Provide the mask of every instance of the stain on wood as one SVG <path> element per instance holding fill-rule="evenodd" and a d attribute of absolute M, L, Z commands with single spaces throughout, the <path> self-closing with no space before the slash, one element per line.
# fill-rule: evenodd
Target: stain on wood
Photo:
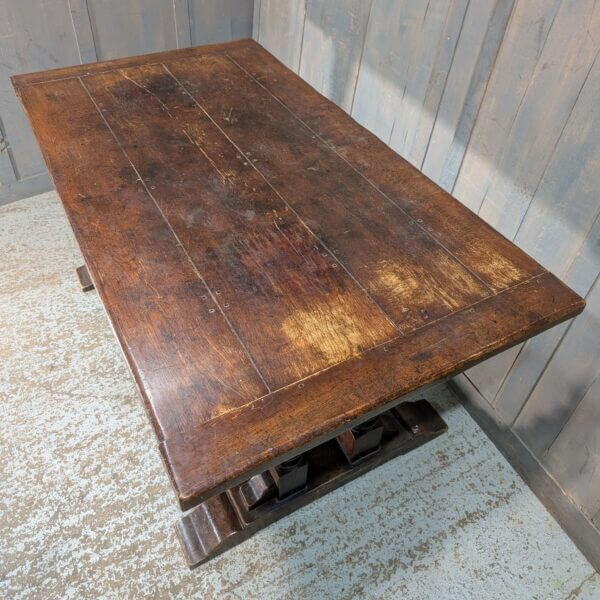
<path fill-rule="evenodd" d="M 582 311 L 583 300 L 306 84 L 251 40 L 151 55 L 16 77 L 13 82 L 28 114 L 93 279 L 142 394 L 181 505 L 188 507 L 329 438 L 398 402 L 399 397 L 458 372 Z"/>

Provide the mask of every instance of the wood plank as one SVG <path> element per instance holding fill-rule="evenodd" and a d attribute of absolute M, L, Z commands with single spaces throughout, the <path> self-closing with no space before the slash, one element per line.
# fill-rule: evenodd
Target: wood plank
<path fill-rule="evenodd" d="M 98 58 L 101 60 L 177 48 L 176 29 L 172 2 L 165 2 L 160 0 L 86 0 Z"/>
<path fill-rule="evenodd" d="M 598 353 L 598 341 L 600 337 L 600 278 L 599 276 L 587 297 L 588 304 L 585 312 L 569 326 L 569 330 L 547 365 L 543 374 L 514 424 L 514 430 L 536 456 L 541 457 L 545 454 L 573 413 L 587 390 L 598 374 L 600 366 L 600 357 Z"/>
<path fill-rule="evenodd" d="M 253 5 L 252 0 L 220 0 L 216 2 L 212 0 L 189 0 L 189 13 L 191 18 L 192 44 L 194 45 L 215 43 L 251 37 L 252 31 Z"/>
<path fill-rule="evenodd" d="M 306 12 L 306 0 L 290 0 L 283 2 L 276 0 L 261 0 L 260 9 L 260 29 L 258 39 L 262 45 L 266 48 L 287 66 L 295 72 L 299 70 Z"/>
<path fill-rule="evenodd" d="M 407 79 L 400 108 L 397 112 L 393 131 L 390 137 L 390 146 L 414 165 L 421 168 L 426 154 L 437 117 L 441 100 L 447 85 L 448 77 L 464 22 L 466 9 L 469 4 L 468 0 L 450 0 L 444 1 L 430 2 L 424 18 L 423 27 L 417 46 L 410 49 L 411 61 L 410 75 Z M 379 101 L 374 97 L 373 102 Z"/>
<path fill-rule="evenodd" d="M 507 26 L 487 87 L 453 191 L 454 195 L 474 212 L 478 212 L 489 187 L 492 183 L 513 123 L 529 84 L 561 0 L 517 0 L 512 17 Z"/>
<path fill-rule="evenodd" d="M 338 0 L 327 2 L 320 0 L 307 0 L 307 11 L 303 37 L 302 54 L 299 71 L 300 76 L 320 92 L 348 112 L 350 112 L 363 49 L 372 0 Z"/>
<path fill-rule="evenodd" d="M 192 45 L 191 37 L 190 10 L 189 0 L 173 0 L 174 28 L 175 28 L 176 44 L 176 48 L 186 48 Z"/>
<path fill-rule="evenodd" d="M 177 78 L 272 187 L 310 228 L 403 331 L 407 332 L 488 296 L 491 291 L 430 236 L 424 228 L 386 198 L 265 90 L 234 64 L 222 57 L 210 56 L 200 59 L 169 62 L 168 67 Z M 232 98 L 236 99 L 223 105 L 223 98 Z"/>
<path fill-rule="evenodd" d="M 70 79 L 22 89 L 21 94 L 38 137 L 45 150 L 45 156 L 95 285 L 109 314 L 113 328 L 120 342 L 159 436 L 183 428 L 189 420 L 206 420 L 265 393 L 266 387 L 175 238 L 170 228 L 115 140 L 78 79 Z M 65 119 L 65 106 L 69 106 L 69 117 Z"/>
<path fill-rule="evenodd" d="M 399 335 L 398 330 L 295 215 L 187 94 L 163 66 L 131 68 L 86 78 L 85 84 L 146 185 L 234 329 L 250 353 L 271 389 L 282 387 L 347 359 Z M 235 118 L 237 108 L 235 104 L 229 118 Z"/>
<path fill-rule="evenodd" d="M 79 61 L 81 64 L 97 61 L 98 57 L 96 51 L 86 0 L 68 0 L 69 11 L 79 54 Z"/>
<path fill-rule="evenodd" d="M 547 455 L 543 458 L 543 462 L 549 471 L 565 489 L 567 494 L 582 511 L 586 515 L 591 519 L 600 509 L 600 454 L 600 375 L 595 380 L 585 394 L 579 405 L 550 448 Z"/>
<path fill-rule="evenodd" d="M 253 14 L 252 31 L 252 38 L 257 41 L 259 37 L 260 25 L 261 1 L 262 0 L 254 0 Z"/>
<path fill-rule="evenodd" d="M 515 0 L 482 0 L 469 3 L 454 56 L 427 149 L 427 153 L 422 164 L 422 171 L 447 191 L 451 191 L 462 161 L 475 119 L 513 6 Z"/>
<path fill-rule="evenodd" d="M 406 84 L 409 77 L 413 54 L 418 47 L 424 47 L 423 27 L 430 27 L 432 22 L 441 28 L 441 19 L 437 18 L 438 9 L 432 11 L 433 19 L 427 20 L 427 16 L 429 3 L 406 0 L 380 0 L 373 3 L 365 43 L 360 73 L 358 78 L 352 113 L 355 119 L 385 142 L 389 142 Z M 432 8 L 439 4 L 434 3 Z"/>
<path fill-rule="evenodd" d="M 217 418 L 181 435 L 162 440 L 161 450 L 182 507 L 186 508 L 245 479 L 249 476 L 334 436 L 360 418 L 383 411 L 398 398 L 422 386 L 457 372 L 499 349 L 515 343 L 581 310 L 584 305 L 577 297 L 550 274 L 545 274 L 481 302 L 476 310 L 466 309 L 398 340 L 377 348 L 335 367 L 229 413 L 226 418 Z M 244 430 L 245 436 L 235 435 Z"/>
<path fill-rule="evenodd" d="M 597 100 L 600 94 L 600 61 L 596 61 L 583 88 L 518 232 L 515 241 L 526 252 L 560 277 L 581 295 L 587 294 L 600 268 L 600 260 L 591 248 L 577 256 L 578 251 L 591 234 L 590 244 L 600 235 L 598 231 L 590 232 L 590 226 L 600 213 L 600 198 L 597 193 L 600 186 L 600 149 L 597 143 L 597 132 L 600 125 L 600 107 Z M 480 391 L 489 399 L 497 398 L 497 405 L 505 404 L 501 413 L 512 421 L 526 400 L 550 355 L 561 338 L 560 331 L 549 332 L 542 340 L 532 340 L 526 343 L 532 348 L 524 349 L 518 357 L 513 350 L 508 361 L 499 361 L 497 356 L 492 362 L 477 367 L 468 374 Z M 587 266 L 587 272 L 569 273 L 574 262 Z"/>
<path fill-rule="evenodd" d="M 427 231 L 491 288 L 498 291 L 541 272 L 541 267 L 432 182 L 342 111 L 326 100 L 299 78 L 284 76 L 285 68 L 272 57 L 257 46 L 249 46 L 228 50 L 228 55 L 255 78 L 279 100 L 307 124 L 315 134 L 323 140 L 388 198 L 416 220 L 426 223 Z"/>
<path fill-rule="evenodd" d="M 583 0 L 574 4 L 562 3 L 557 14 L 504 146 L 501 160 L 497 163 L 494 181 L 487 191 L 479 213 L 482 217 L 510 239 L 514 237 L 547 166 L 600 47 L 600 39 L 596 39 L 587 32 L 600 30 L 600 6 L 592 0 Z"/>
<path fill-rule="evenodd" d="M 132 56 L 79 66 L 63 67 L 42 71 L 12 75 L 10 79 L 14 88 L 18 91 L 28 86 L 56 80 L 83 77 L 116 69 L 146 64 L 161 64 L 167 57 L 171 59 L 175 57 L 182 58 L 190 56 L 201 56 L 205 54 L 222 52 L 226 49 L 230 50 L 254 44 L 253 40 L 240 40 L 232 42 L 208 45 L 156 53 Z"/>
<path fill-rule="evenodd" d="M 500 390 L 497 400 L 497 409 L 504 422 L 512 424 L 535 386 L 553 352 L 565 333 L 567 326 L 560 325 L 526 342 L 513 367 Z M 600 212 L 590 229 L 587 237 L 564 277 L 564 281 L 581 296 L 586 296 L 594 282 L 600 270 L 597 247 L 600 236 Z"/>

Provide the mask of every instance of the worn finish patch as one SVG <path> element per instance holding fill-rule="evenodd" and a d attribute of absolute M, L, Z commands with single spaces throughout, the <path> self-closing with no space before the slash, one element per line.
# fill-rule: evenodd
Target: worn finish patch
<path fill-rule="evenodd" d="M 96 293 L 81 294 L 74 270 L 82 261 L 55 193 L 50 193 L 0 208 L 0 308 L 0 396 L 3 418 L 0 440 L 0 598 L 199 598 L 206 599 L 295 598 L 320 599 L 380 598 L 561 599 L 591 599 L 600 597 L 600 578 L 445 387 L 426 394 L 449 424 L 449 433 L 417 451 L 393 461 L 257 534 L 254 538 L 193 572 L 187 571 L 172 526 L 179 514 L 157 451 L 155 439 Z"/>

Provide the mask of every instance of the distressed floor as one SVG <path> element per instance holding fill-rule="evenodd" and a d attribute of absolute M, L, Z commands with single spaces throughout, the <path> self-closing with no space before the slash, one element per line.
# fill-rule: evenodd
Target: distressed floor
<path fill-rule="evenodd" d="M 172 527 L 179 513 L 163 470 L 152 432 L 96 294 L 80 293 L 74 271 L 81 259 L 56 194 L 49 193 L 0 208 L 0 393 L 2 424 L 0 435 L 0 598 L 150 598 L 333 599 L 357 598 L 580 599 L 600 599 L 600 578 L 445 386 L 428 394 L 449 425 L 450 433 L 405 457 L 399 458 L 266 529 L 247 542 L 191 573 L 185 568 Z"/>

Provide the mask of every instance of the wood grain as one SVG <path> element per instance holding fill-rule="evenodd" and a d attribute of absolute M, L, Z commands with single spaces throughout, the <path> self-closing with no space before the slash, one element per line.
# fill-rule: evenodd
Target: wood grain
<path fill-rule="evenodd" d="M 600 376 L 597 376 L 588 389 L 571 418 L 553 443 L 543 461 L 564 489 L 568 490 L 569 495 L 590 519 L 600 510 L 600 472 L 597 467 L 600 460 L 600 406 Z"/>
<path fill-rule="evenodd" d="M 359 173 L 313 134 L 308 128 L 235 64 L 222 57 L 216 56 L 194 61 L 168 62 L 168 68 L 265 179 L 363 286 L 404 333 L 490 295 L 490 289 L 429 235 L 423 227 L 380 193 Z M 223 98 L 230 98 L 236 96 L 236 104 L 223 104 Z"/>
<path fill-rule="evenodd" d="M 159 434 L 184 428 L 189 419 L 209 419 L 230 407 L 244 403 L 267 390 L 227 323 L 174 237 L 172 231 L 108 129 L 79 79 L 70 79 L 27 88 L 21 92 L 38 137 L 96 288 L 100 294 Z M 65 119 L 65 106 L 70 107 Z"/>
<path fill-rule="evenodd" d="M 582 301 L 549 273 L 481 302 L 476 308 L 466 309 L 408 336 L 384 345 L 295 385 L 269 395 L 230 413 L 226 417 L 204 423 L 180 436 L 173 436 L 161 442 L 161 449 L 182 506 L 190 506 L 213 494 L 239 482 L 268 465 L 335 435 L 355 422 L 383 411 L 400 397 L 431 382 L 456 373 L 503 347 L 513 344 L 566 318 L 582 308 Z M 241 430 L 245 432 L 243 439 L 233 433 Z M 298 422 L 303 424 L 302 435 L 298 428 Z"/>
<path fill-rule="evenodd" d="M 598 374 L 597 363 L 600 334 L 600 275 L 587 296 L 588 307 L 583 315 L 572 323 L 562 342 L 553 355 L 525 406 L 514 424 L 515 431 L 519 436 L 538 457 L 542 457 L 546 452 L 576 409 L 583 396 Z M 573 362 L 568 372 L 563 371 L 562 365 L 567 357 Z"/>
<path fill-rule="evenodd" d="M 301 58 L 307 0 L 290 0 L 283 2 L 276 0 L 260 0 L 260 9 L 258 39 L 263 45 L 268 45 L 272 53 L 280 59 L 286 66 L 294 71 L 298 72 Z"/>
<path fill-rule="evenodd" d="M 328 98 L 348 112 L 350 112 L 360 66 L 372 1 L 359 0 L 324 2 L 320 0 L 308 0 L 307 4 L 303 38 L 303 47 L 299 70 L 300 76 Z"/>
<path fill-rule="evenodd" d="M 200 273 L 236 332 L 253 357 L 271 389 L 282 387 L 344 360 L 400 334 L 388 318 L 341 267 L 335 256 L 328 251 L 227 139 L 164 67 L 158 65 L 127 69 L 87 78 L 84 84 L 96 101 L 108 123 Z"/>
<path fill-rule="evenodd" d="M 255 78 L 291 111 L 306 123 L 313 132 L 390 200 L 419 223 L 425 223 L 426 231 L 496 292 L 542 272 L 542 268 L 434 183 L 353 120 L 340 109 L 331 104 L 299 78 L 285 74 L 287 70 L 268 53 L 256 46 L 245 46 L 227 51 L 230 57 Z"/>
<path fill-rule="evenodd" d="M 424 173 L 448 191 L 452 190 L 465 153 L 475 119 L 514 4 L 514 0 L 483 0 L 469 3 L 462 26 L 461 33 L 448 74 L 443 96 L 439 105 L 422 167 Z"/>
<path fill-rule="evenodd" d="M 186 507 L 341 431 L 394 403 L 398 398 L 468 367 L 582 311 L 583 300 L 335 107 L 253 42 L 248 41 L 112 61 L 14 78 L 15 86 L 25 106 L 92 276 L 146 405 L 181 505 Z"/>

